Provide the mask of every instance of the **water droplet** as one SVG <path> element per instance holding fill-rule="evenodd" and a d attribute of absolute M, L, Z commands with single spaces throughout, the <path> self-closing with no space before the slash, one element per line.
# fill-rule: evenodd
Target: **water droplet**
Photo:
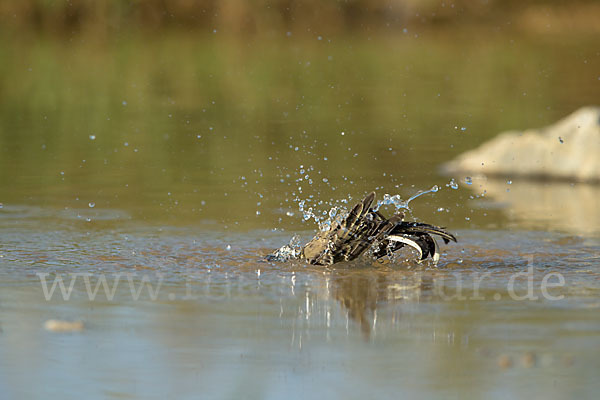
<path fill-rule="evenodd" d="M 468 177 L 465 177 L 465 182 L 467 185 L 471 185 L 472 183 L 472 178 L 470 176 L 466 176 Z"/>
<path fill-rule="evenodd" d="M 342 130 L 341 135 L 344 136 L 345 134 L 344 130 L 343 132 Z"/>
<path fill-rule="evenodd" d="M 446 187 L 449 187 L 455 190 L 457 190 L 459 187 L 454 178 L 452 178 L 450 182 L 447 185 L 446 183 Z"/>
<path fill-rule="evenodd" d="M 508 180 L 507 183 L 509 185 L 513 184 L 512 183 L 512 180 Z"/>
<path fill-rule="evenodd" d="M 127 106 L 127 101 L 123 100 L 122 103 L 123 106 Z"/>
<path fill-rule="evenodd" d="M 89 202 L 88 205 L 90 208 L 94 208 L 95 207 L 95 203 L 93 202 Z"/>
<path fill-rule="evenodd" d="M 226 250 L 231 250 L 231 245 L 228 244 L 226 247 Z"/>
<path fill-rule="evenodd" d="M 91 140 L 95 140 L 96 138 L 96 136 L 94 135 L 89 135 L 89 139 Z"/>

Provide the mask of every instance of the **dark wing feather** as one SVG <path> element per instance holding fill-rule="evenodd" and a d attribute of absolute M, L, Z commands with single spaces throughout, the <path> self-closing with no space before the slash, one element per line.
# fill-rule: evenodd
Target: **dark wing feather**
<path fill-rule="evenodd" d="M 450 241 L 457 241 L 455 236 L 450 233 L 445 231 L 444 228 L 435 226 L 429 224 L 414 222 L 402 222 L 395 227 L 389 234 L 408 234 L 423 233 L 439 235 L 443 239 L 446 244 Z"/>
<path fill-rule="evenodd" d="M 375 249 L 374 254 L 376 258 L 380 258 L 390 254 L 409 244 L 414 247 L 417 245 L 421 253 L 421 260 L 431 257 L 436 262 L 439 257 L 437 245 L 434 238 L 430 235 L 440 235 L 446 244 L 451 240 L 456 242 L 455 236 L 445 231 L 443 228 L 423 223 L 398 221 L 393 228 L 386 233 L 386 239 L 381 242 Z"/>
<path fill-rule="evenodd" d="M 355 205 L 343 223 L 343 224 L 350 233 L 355 226 L 355 225 L 359 225 L 363 222 L 362 219 L 369 210 L 375 196 L 374 192 L 369 193 L 363 200 Z"/>
<path fill-rule="evenodd" d="M 379 214 L 371 211 L 371 207 L 376 193 L 372 192 L 354 206 L 344 221 L 329 230 L 318 235 L 305 246 L 303 250 L 303 255 L 311 264 L 324 265 L 329 265 L 341 261 L 347 261 L 352 260 L 359 256 L 372 244 L 374 235 L 375 237 L 383 227 L 391 229 L 393 225 L 386 224 L 385 218 Z"/>

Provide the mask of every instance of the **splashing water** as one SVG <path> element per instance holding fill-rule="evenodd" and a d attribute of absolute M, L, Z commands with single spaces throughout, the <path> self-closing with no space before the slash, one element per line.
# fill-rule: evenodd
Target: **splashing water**
<path fill-rule="evenodd" d="M 405 201 L 403 201 L 399 195 L 393 195 L 385 194 L 383 200 L 379 200 L 374 208 L 375 211 L 379 210 L 380 207 L 384 205 L 394 205 L 397 211 L 401 209 L 405 209 L 410 211 L 409 203 L 413 200 L 423 195 L 430 193 L 435 193 L 439 191 L 439 186 L 435 185 L 428 190 L 420 191 L 415 194 Z"/>
<path fill-rule="evenodd" d="M 307 201 L 310 201 L 310 199 L 304 200 L 296 199 L 298 200 L 298 204 L 299 210 L 302 214 L 303 216 L 303 220 L 306 221 L 310 220 L 311 218 L 315 220 L 315 222 L 320 223 L 321 217 L 320 217 L 313 211 L 313 207 L 308 207 L 306 204 Z"/>
<path fill-rule="evenodd" d="M 328 231 L 331 227 L 342 223 L 347 216 L 349 211 L 344 205 L 333 205 L 328 212 L 322 211 L 322 217 L 313 212 L 313 207 L 307 206 L 307 202 L 311 202 L 310 198 L 302 200 L 299 198 L 294 199 L 298 204 L 299 209 L 303 216 L 303 220 L 306 221 L 313 219 L 317 222 L 321 232 Z M 425 194 L 438 192 L 440 189 L 436 184 L 428 190 L 422 190 L 418 192 L 405 201 L 398 195 L 385 194 L 382 200 L 377 201 L 377 204 L 372 208 L 376 212 L 381 206 L 388 205 L 393 205 L 397 212 L 401 209 L 411 211 L 409 206 L 410 202 Z M 281 247 L 266 257 L 271 261 L 286 261 L 299 258 L 302 250 L 299 236 L 294 235 L 288 244 Z M 341 203 L 348 204 L 348 199 L 341 199 Z M 323 202 L 318 203 L 320 206 Z"/>
<path fill-rule="evenodd" d="M 340 206 L 333 206 L 327 214 L 328 218 L 323 220 L 319 222 L 319 227 L 320 231 L 327 231 L 333 226 L 341 222 L 345 219 L 348 214 L 348 210 L 344 207 Z"/>
<path fill-rule="evenodd" d="M 433 186 L 433 187 L 428 190 L 424 191 L 420 191 L 416 194 L 409 198 L 406 203 L 407 208 L 408 208 L 408 204 L 413 200 L 423 195 L 430 193 L 435 193 L 439 191 L 439 187 L 436 185 Z"/>
<path fill-rule="evenodd" d="M 289 244 L 283 246 L 276 250 L 272 253 L 267 256 L 267 260 L 272 261 L 284 262 L 289 260 L 296 259 L 300 257 L 302 247 L 300 242 L 300 238 L 298 235 L 294 235 L 290 240 Z"/>
<path fill-rule="evenodd" d="M 447 185 L 446 183 L 446 187 L 449 187 L 455 190 L 457 190 L 459 187 L 458 182 L 457 184 L 454 178 L 452 178 L 450 182 Z"/>
<path fill-rule="evenodd" d="M 304 221 L 308 221 L 312 219 L 318 224 L 320 231 L 326 231 L 337 224 L 342 222 L 347 216 L 349 211 L 344 205 L 333 205 L 333 201 L 328 203 L 331 207 L 328 211 L 319 212 L 316 208 L 317 204 L 312 207 L 307 204 L 312 202 L 311 198 L 305 199 L 301 199 L 297 197 L 294 201 L 298 203 L 298 207 Z M 397 193 L 396 195 L 384 194 L 383 199 L 378 201 L 373 207 L 374 211 L 379 210 L 382 206 L 393 205 L 397 212 L 401 210 L 406 210 L 411 211 L 409 203 L 419 197 L 429 193 L 437 193 L 440 189 L 436 184 L 428 190 L 422 190 L 418 192 L 405 201 Z M 338 203 L 349 204 L 347 199 L 342 199 Z M 320 201 L 318 205 L 323 204 Z"/>

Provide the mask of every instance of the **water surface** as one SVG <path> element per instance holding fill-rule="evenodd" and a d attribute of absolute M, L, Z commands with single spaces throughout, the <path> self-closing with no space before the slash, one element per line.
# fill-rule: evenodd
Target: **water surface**
<path fill-rule="evenodd" d="M 599 58 L 591 37 L 532 38 L 502 32 L 479 37 L 459 32 L 449 36 L 425 31 L 416 37 L 340 38 L 313 42 L 296 38 L 234 42 L 218 38 L 162 37 L 152 42 L 129 36 L 110 42 L 41 40 L 0 43 L 0 288 L 0 385 L 7 398 L 53 397 L 60 398 L 176 398 L 429 397 L 449 398 L 593 397 L 598 388 L 600 317 L 598 186 L 529 182 L 516 179 L 482 182 L 440 175 L 439 165 L 503 130 L 547 125 L 581 106 L 597 101 Z M 367 259 L 328 268 L 265 262 L 263 256 L 298 235 L 308 241 L 316 229 L 315 218 L 303 219 L 308 209 L 319 218 L 333 206 L 347 207 L 370 190 L 409 197 L 436 184 L 440 190 L 412 201 L 409 217 L 447 227 L 460 241 L 444 247 L 440 265 L 416 264 L 410 251 L 403 253 L 404 263 L 375 263 Z M 49 319 L 84 321 L 85 329 L 75 332 L 48 332 L 43 325 Z M 64 297 L 60 285 L 49 295 L 56 278 L 73 290 Z M 109 292 L 101 284 L 92 301 L 89 293 L 105 278 Z"/>

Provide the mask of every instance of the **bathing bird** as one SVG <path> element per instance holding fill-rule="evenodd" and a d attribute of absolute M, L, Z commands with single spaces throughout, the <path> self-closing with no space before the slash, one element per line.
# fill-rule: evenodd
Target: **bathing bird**
<path fill-rule="evenodd" d="M 366 251 L 371 248 L 373 256 L 378 259 L 388 256 L 392 256 L 394 252 L 407 245 L 415 249 L 419 255 L 420 262 L 430 257 L 435 264 L 439 259 L 439 249 L 436 241 L 432 235 L 436 235 L 442 238 L 446 245 L 451 241 L 456 242 L 456 237 L 442 228 L 425 223 L 404 221 L 404 213 L 398 213 L 387 219 L 382 213 L 372 207 L 375 197 L 375 192 L 371 192 L 360 202 L 356 204 L 342 221 L 331 225 L 328 230 L 319 232 L 316 236 L 298 251 L 290 246 L 284 246 L 267 256 L 267 260 L 276 261 L 281 261 L 293 258 L 300 258 L 313 265 L 330 265 L 340 262 L 354 260 Z"/>

